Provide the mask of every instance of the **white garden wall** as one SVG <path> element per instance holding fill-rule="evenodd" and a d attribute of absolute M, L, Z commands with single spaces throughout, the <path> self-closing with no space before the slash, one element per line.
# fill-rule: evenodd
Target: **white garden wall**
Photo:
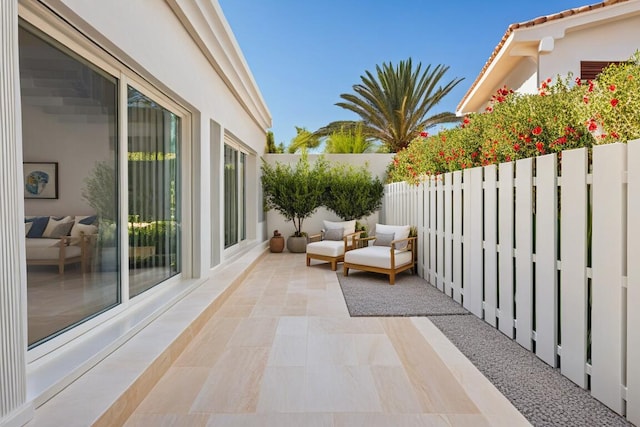
<path fill-rule="evenodd" d="M 367 164 L 372 176 L 377 176 L 384 182 L 386 179 L 386 170 L 393 158 L 394 154 L 323 154 L 324 158 L 331 164 L 351 164 L 357 167 Z M 336 214 L 321 207 L 316 212 L 313 216 L 304 220 L 303 225 L 303 231 L 312 234 L 319 233 L 323 226 L 323 220 L 338 221 L 342 220 Z M 285 221 L 283 216 L 275 210 L 269 210 L 266 215 L 267 219 L 268 238 L 272 235 L 274 230 L 278 230 L 286 237 L 292 235 L 295 230 L 292 221 Z M 263 159 L 270 164 L 275 166 L 276 162 L 283 164 L 290 164 L 295 165 L 300 157 L 300 154 L 266 154 Z M 372 229 L 376 223 L 380 221 L 379 215 L 377 212 L 362 220 Z M 320 154 L 309 154 L 309 160 L 312 165 L 317 159 Z"/>
<path fill-rule="evenodd" d="M 635 424 L 640 423 L 640 270 L 640 139 L 629 143 L 598 146 L 592 150 L 592 163 L 588 149 L 564 151 L 560 167 L 556 154 L 439 175 L 418 186 L 398 182 L 386 186 L 383 211 L 389 224 L 412 224 L 419 228 L 419 273 L 433 285 L 548 363 L 581 387 L 589 388 L 593 396 Z"/>

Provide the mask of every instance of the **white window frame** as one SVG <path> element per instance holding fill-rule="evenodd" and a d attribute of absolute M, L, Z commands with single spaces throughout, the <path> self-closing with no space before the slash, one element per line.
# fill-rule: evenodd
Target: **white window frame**
<path fill-rule="evenodd" d="M 249 157 L 253 154 L 233 136 L 229 133 L 225 132 L 223 144 L 222 169 L 224 171 L 224 146 L 228 146 L 238 152 L 237 160 L 238 164 L 237 171 L 237 182 L 243 186 L 238 185 L 238 199 L 239 203 L 237 215 L 238 233 L 238 241 L 226 248 L 224 240 L 226 223 L 224 204 L 222 207 L 223 218 L 221 218 L 221 225 L 223 233 L 221 233 L 222 240 L 221 244 L 225 258 L 227 258 L 246 246 L 248 241 L 246 219 L 247 205 L 246 191 L 247 175 L 248 170 L 247 167 Z M 246 157 L 243 171 L 244 175 L 240 180 L 240 160 L 243 153 Z M 244 237 L 243 239 L 241 230 L 244 230 Z M 226 191 L 224 184 L 223 191 Z"/>

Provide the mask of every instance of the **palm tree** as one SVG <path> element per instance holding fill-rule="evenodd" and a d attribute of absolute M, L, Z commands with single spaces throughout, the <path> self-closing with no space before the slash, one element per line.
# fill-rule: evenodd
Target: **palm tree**
<path fill-rule="evenodd" d="M 317 148 L 321 142 L 319 138 L 313 133 L 309 131 L 304 127 L 295 126 L 296 132 L 296 136 L 292 139 L 288 148 L 288 152 L 292 154 L 297 152 L 303 149 L 310 149 Z"/>
<path fill-rule="evenodd" d="M 327 136 L 325 142 L 325 153 L 366 153 L 378 151 L 379 147 L 372 139 L 363 133 L 363 122 L 359 122 L 353 127 L 340 127 L 340 129 L 334 131 Z"/>
<path fill-rule="evenodd" d="M 463 79 L 458 77 L 442 86 L 438 84 L 450 67 L 441 64 L 432 69 L 430 64 L 422 73 L 420 63 L 413 69 L 411 58 L 406 61 L 402 61 L 395 67 L 391 62 L 376 66 L 376 76 L 367 70 L 361 78 L 362 83 L 353 86 L 354 94 L 341 94 L 340 97 L 346 102 L 338 102 L 336 105 L 354 112 L 360 116 L 364 124 L 364 133 L 382 141 L 392 153 L 401 150 L 422 132 L 438 124 L 457 122 L 461 119 L 451 112 L 445 112 L 426 117 L 430 110 L 435 106 Z"/>

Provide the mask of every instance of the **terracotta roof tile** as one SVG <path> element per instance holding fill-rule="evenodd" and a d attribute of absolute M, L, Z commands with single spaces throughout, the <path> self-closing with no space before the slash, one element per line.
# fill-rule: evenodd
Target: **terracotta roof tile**
<path fill-rule="evenodd" d="M 511 24 L 506 31 L 502 38 L 485 64 L 479 74 L 458 105 L 456 110 L 459 110 L 463 104 L 468 98 L 500 51 L 513 31 L 518 29 L 531 27 L 542 24 L 547 22 L 564 18 L 577 14 L 590 11 L 619 3 L 626 2 L 630 0 L 607 0 L 591 5 L 587 5 L 567 10 L 553 14 L 539 17 L 525 22 Z"/>

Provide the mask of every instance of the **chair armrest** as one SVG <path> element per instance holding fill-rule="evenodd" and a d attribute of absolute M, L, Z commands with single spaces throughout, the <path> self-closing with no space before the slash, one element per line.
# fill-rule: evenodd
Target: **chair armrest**
<path fill-rule="evenodd" d="M 394 251 L 395 250 L 398 243 L 407 242 L 407 246 L 404 250 L 413 250 L 414 248 L 414 243 L 417 239 L 417 237 L 413 236 L 415 237 L 408 237 L 406 238 L 393 240 L 391 243 L 391 247 Z"/>
<path fill-rule="evenodd" d="M 356 231 L 356 232 L 348 234 L 343 236 L 344 246 L 345 244 L 345 252 L 356 248 L 357 247 L 357 242 L 359 241 L 359 237 L 363 231 Z"/>
<path fill-rule="evenodd" d="M 320 241 L 322 237 L 322 233 L 316 233 L 318 234 L 308 235 L 308 241 L 309 243 L 317 241 Z"/>
<path fill-rule="evenodd" d="M 377 238 L 374 236 L 370 236 L 368 237 L 362 238 L 358 238 L 356 245 L 357 248 L 362 248 L 368 246 L 370 242 L 375 240 Z"/>

